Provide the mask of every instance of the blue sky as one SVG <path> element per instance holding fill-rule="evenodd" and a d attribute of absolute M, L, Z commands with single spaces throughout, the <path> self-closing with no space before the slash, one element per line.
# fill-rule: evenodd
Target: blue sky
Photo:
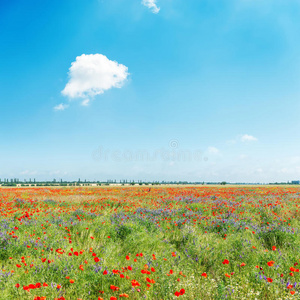
<path fill-rule="evenodd" d="M 0 1 L 0 139 L 0 178 L 74 179 L 83 178 L 94 180 L 118 179 L 258 182 L 281 181 L 300 179 L 300 120 L 299 116 L 300 108 L 300 2 L 295 0 L 188 0 L 119 0 L 11 1 Z"/>

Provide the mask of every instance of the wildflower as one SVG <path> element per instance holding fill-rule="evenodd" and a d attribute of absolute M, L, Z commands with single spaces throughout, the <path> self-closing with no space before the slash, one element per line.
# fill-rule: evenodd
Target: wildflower
<path fill-rule="evenodd" d="M 222 264 L 226 265 L 224 264 L 229 264 L 229 260 L 225 259 L 222 263 Z"/>
<path fill-rule="evenodd" d="M 133 280 L 131 281 L 132 287 L 139 286 L 140 286 L 140 283 L 138 282 L 139 281 Z"/>
<path fill-rule="evenodd" d="M 268 264 L 267 265 L 271 267 L 273 266 L 275 262 L 274 261 L 270 261 L 266 263 Z"/>
<path fill-rule="evenodd" d="M 38 288 L 40 288 L 42 286 L 41 283 L 36 283 L 35 287 Z"/>

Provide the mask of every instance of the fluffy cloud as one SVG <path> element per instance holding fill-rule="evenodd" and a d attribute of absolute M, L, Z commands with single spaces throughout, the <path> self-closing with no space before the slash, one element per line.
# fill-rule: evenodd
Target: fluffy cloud
<path fill-rule="evenodd" d="M 109 60 L 105 55 L 99 54 L 91 54 L 89 55 L 83 54 L 80 56 L 76 57 L 76 59 L 71 65 L 69 72 L 69 80 L 62 92 L 62 94 L 70 99 L 79 98 L 84 98 L 82 105 L 87 105 L 90 98 L 103 93 L 112 88 L 120 88 L 123 84 L 129 75 L 127 67 L 115 61 Z"/>
<path fill-rule="evenodd" d="M 152 12 L 156 14 L 160 11 L 160 8 L 157 6 L 156 1 L 157 0 L 142 0 L 142 4 L 150 9 L 151 9 Z"/>
<path fill-rule="evenodd" d="M 54 109 L 56 111 L 60 111 L 64 110 L 69 106 L 66 104 L 60 103 L 60 104 L 55 106 Z"/>
<path fill-rule="evenodd" d="M 83 106 L 88 106 L 90 102 L 90 99 L 86 99 L 82 101 L 81 104 Z"/>
<path fill-rule="evenodd" d="M 246 134 L 245 134 L 241 136 L 241 140 L 242 142 L 246 142 L 257 141 L 257 140 L 258 139 L 253 136 Z"/>

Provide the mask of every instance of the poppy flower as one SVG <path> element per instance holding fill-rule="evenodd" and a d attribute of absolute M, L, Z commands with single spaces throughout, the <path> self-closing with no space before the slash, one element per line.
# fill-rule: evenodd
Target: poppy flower
<path fill-rule="evenodd" d="M 182 289 L 179 291 L 180 295 L 186 294 L 185 293 L 185 289 Z"/>

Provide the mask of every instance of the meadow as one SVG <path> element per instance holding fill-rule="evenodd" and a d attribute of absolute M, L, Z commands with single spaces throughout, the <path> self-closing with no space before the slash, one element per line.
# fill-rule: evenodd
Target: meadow
<path fill-rule="evenodd" d="M 35 299 L 100 300 L 135 299 L 300 299 L 300 188 L 289 186 L 219 186 L 151 187 L 108 187 L 92 188 L 0 188 L 0 263 L 0 299 Z"/>

